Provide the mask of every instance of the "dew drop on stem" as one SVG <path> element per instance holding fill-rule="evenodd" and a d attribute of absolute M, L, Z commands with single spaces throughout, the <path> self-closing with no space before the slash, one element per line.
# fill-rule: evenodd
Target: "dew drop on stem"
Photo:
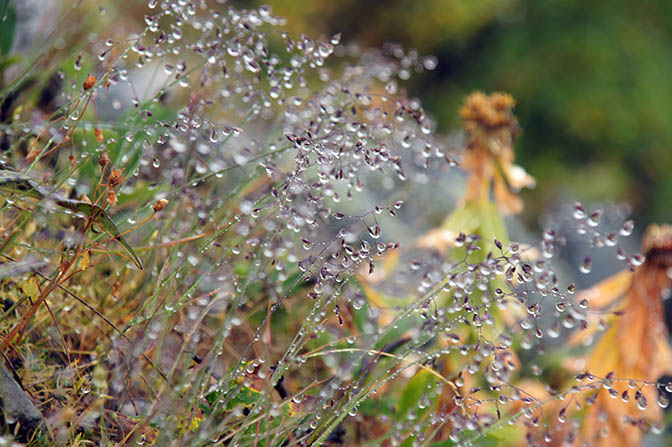
<path fill-rule="evenodd" d="M 627 236 L 631 235 L 634 229 L 634 222 L 631 220 L 627 220 L 622 226 L 620 230 L 620 234 L 623 236 Z"/>
<path fill-rule="evenodd" d="M 592 269 L 592 264 L 591 257 L 587 255 L 582 264 L 579 268 L 580 272 L 586 274 L 590 273 Z"/>

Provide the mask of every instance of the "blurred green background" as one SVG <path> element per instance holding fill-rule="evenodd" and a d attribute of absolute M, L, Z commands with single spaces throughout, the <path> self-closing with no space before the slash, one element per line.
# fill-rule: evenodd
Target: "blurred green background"
<path fill-rule="evenodd" d="M 574 199 L 585 201 L 626 201 L 632 206 L 634 216 L 643 224 L 653 221 L 669 221 L 672 196 L 672 3 L 668 0 L 590 2 L 578 0 L 422 0 L 410 1 L 338 0 L 277 0 L 271 3 L 276 14 L 287 18 L 293 30 L 317 37 L 342 32 L 344 43 L 356 42 L 363 46 L 380 46 L 383 42 L 390 41 L 439 57 L 438 69 L 411 80 L 409 92 L 422 99 L 427 110 L 438 119 L 440 130 L 447 131 L 459 127 L 458 109 L 464 94 L 476 89 L 488 92 L 503 90 L 512 94 L 517 101 L 516 111 L 524 132 L 517 146 L 518 161 L 539 180 L 538 190 L 524 193 L 527 217 L 531 218 L 559 203 Z"/>

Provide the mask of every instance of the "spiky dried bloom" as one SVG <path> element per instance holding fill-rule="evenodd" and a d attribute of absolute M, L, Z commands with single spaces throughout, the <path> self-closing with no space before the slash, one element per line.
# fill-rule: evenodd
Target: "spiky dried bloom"
<path fill-rule="evenodd" d="M 122 170 L 118 169 L 113 169 L 110 173 L 108 179 L 108 183 L 111 188 L 113 188 L 119 185 L 120 184 L 124 181 L 123 172 Z"/>
<path fill-rule="evenodd" d="M 515 104 L 513 97 L 506 93 L 495 93 L 488 95 L 478 91 L 471 94 L 464 99 L 463 105 L 459 112 L 464 121 L 464 127 L 470 138 L 476 137 L 479 133 L 492 132 L 502 132 L 508 141 L 505 144 L 509 146 L 513 145 L 515 139 L 518 135 L 520 131 L 518 123 L 513 111 Z M 478 143 L 472 140 L 474 145 L 488 146 L 496 155 L 500 153 L 500 148 L 487 141 Z"/>
<path fill-rule="evenodd" d="M 515 142 L 520 130 L 516 117 L 513 113 L 514 99 L 506 93 L 495 93 L 488 95 L 481 92 L 475 92 L 465 98 L 463 106 L 460 111 L 467 136 L 467 150 L 462 166 L 470 172 L 465 202 L 488 201 L 492 185 L 494 189 L 494 197 L 501 211 L 507 214 L 516 214 L 523 210 L 523 201 L 514 193 L 525 187 L 535 187 L 535 180 L 520 167 L 513 164 L 515 158 L 514 151 Z"/>
<path fill-rule="evenodd" d="M 118 198 L 115 192 L 116 191 L 114 191 L 110 189 L 107 194 L 106 197 L 106 203 L 112 206 L 116 205 L 118 202 Z"/>

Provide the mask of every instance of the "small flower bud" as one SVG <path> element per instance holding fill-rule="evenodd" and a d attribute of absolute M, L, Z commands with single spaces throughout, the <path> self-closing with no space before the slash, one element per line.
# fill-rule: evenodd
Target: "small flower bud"
<path fill-rule="evenodd" d="M 87 76 L 83 84 L 83 90 L 86 91 L 92 88 L 95 84 L 97 79 L 95 76 L 91 75 L 87 75 Z"/>
<path fill-rule="evenodd" d="M 115 192 L 113 190 L 109 190 L 107 196 L 107 203 L 111 205 L 112 206 L 116 205 L 118 201 L 118 199 Z"/>
<path fill-rule="evenodd" d="M 110 162 L 110 159 L 108 154 L 104 152 L 99 155 L 98 162 L 99 166 L 100 166 L 103 168 L 107 166 Z"/>
<path fill-rule="evenodd" d="M 168 202 L 168 200 L 163 198 L 156 201 L 153 207 L 154 212 L 158 212 L 164 209 Z"/>
<path fill-rule="evenodd" d="M 113 169 L 110 174 L 108 179 L 108 183 L 110 187 L 115 187 L 119 185 L 124 179 L 122 175 L 122 170 L 117 169 Z"/>

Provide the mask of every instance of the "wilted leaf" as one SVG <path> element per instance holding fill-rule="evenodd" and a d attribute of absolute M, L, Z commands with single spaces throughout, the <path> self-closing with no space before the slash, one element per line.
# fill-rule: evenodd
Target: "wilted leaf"
<path fill-rule="evenodd" d="M 54 199 L 56 204 L 60 206 L 83 214 L 92 219 L 93 222 L 100 224 L 107 234 L 120 243 L 138 268 L 142 270 L 143 266 L 141 261 L 132 248 L 121 234 L 116 225 L 105 210 L 99 206 L 82 201 L 67 199 L 60 197 L 54 193 L 49 192 L 46 188 L 40 186 L 28 176 L 19 172 L 7 169 L 0 169 L 0 188 L 12 194 L 19 194 L 23 196 L 41 200 L 50 197 Z"/>
<path fill-rule="evenodd" d="M 586 359 L 586 369 L 601 378 L 612 372 L 615 377 L 654 382 L 661 376 L 672 371 L 672 351 L 667 342 L 668 333 L 664 320 L 663 297 L 670 286 L 669 270 L 672 266 L 672 225 L 651 225 L 644 234 L 641 251 L 646 255 L 646 260 L 630 276 L 621 273 L 597 286 L 594 290 L 602 290 L 606 294 L 595 301 L 606 306 L 617 297 L 629 279 L 622 304 L 623 315 L 610 317 L 611 325 L 595 348 Z M 657 393 L 655 387 L 646 386 L 641 388 L 641 397 L 626 403 L 613 399 L 605 392 L 599 393 L 594 404 L 589 409 L 584 422 L 584 435 L 594 446 L 631 445 L 640 445 L 642 434 L 641 429 L 623 423 L 624 418 L 643 419 L 658 423 L 662 417 L 662 410 L 656 405 Z M 625 382 L 614 382 L 613 387 L 620 394 L 628 389 Z M 604 427 L 609 434 L 606 438 L 600 435 Z M 642 405 L 643 400 L 651 403 L 647 405 Z"/>
<path fill-rule="evenodd" d="M 40 293 L 39 287 L 36 276 L 31 276 L 29 279 L 21 282 L 20 286 L 24 293 L 30 298 L 34 300 L 38 297 Z"/>
<path fill-rule="evenodd" d="M 37 271 L 48 264 L 45 262 L 32 259 L 19 260 L 21 261 L 0 263 L 0 279 L 8 277 L 17 277 L 25 273 Z"/>

